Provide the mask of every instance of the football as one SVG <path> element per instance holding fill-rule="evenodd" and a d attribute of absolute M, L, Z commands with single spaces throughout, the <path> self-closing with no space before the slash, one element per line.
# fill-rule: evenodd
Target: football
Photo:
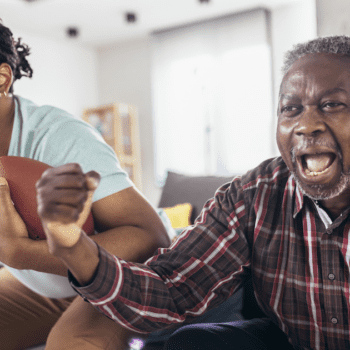
<path fill-rule="evenodd" d="M 2 156 L 0 159 L 0 176 L 6 178 L 9 185 L 11 198 L 17 211 L 26 225 L 30 239 L 41 240 L 46 239 L 45 233 L 43 228 L 37 211 L 36 190 L 35 185 L 45 170 L 52 167 L 39 161 L 27 158 L 14 156 Z M 86 234 L 90 235 L 94 233 L 94 224 L 91 211 L 83 227 Z"/>

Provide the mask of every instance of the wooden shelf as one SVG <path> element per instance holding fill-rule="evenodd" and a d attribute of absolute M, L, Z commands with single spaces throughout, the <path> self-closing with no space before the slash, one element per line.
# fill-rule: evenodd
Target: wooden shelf
<path fill-rule="evenodd" d="M 137 109 L 132 105 L 121 103 L 113 103 L 115 104 L 106 105 L 94 108 L 88 108 L 83 111 L 83 120 L 89 123 L 93 126 L 100 132 L 107 144 L 109 144 L 114 150 L 122 167 L 128 174 L 131 179 L 139 190 L 142 191 L 141 160 L 140 144 Z"/>

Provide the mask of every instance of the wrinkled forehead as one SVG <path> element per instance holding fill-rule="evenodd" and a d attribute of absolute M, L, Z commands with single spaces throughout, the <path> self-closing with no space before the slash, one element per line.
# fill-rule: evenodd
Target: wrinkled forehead
<path fill-rule="evenodd" d="M 280 93 L 288 91 L 291 87 L 295 88 L 299 84 L 305 84 L 309 82 L 315 82 L 320 85 L 329 85 L 330 88 L 339 85 L 347 84 L 350 80 L 350 56 L 336 54 L 316 53 L 314 54 L 308 54 L 303 56 L 294 62 L 283 77 L 280 87 Z"/>

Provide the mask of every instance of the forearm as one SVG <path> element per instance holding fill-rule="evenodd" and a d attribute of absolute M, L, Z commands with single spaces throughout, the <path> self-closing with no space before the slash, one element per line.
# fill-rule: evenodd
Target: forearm
<path fill-rule="evenodd" d="M 58 257 L 71 272 L 81 286 L 87 285 L 92 280 L 99 263 L 99 254 L 97 246 L 83 231 L 78 241 L 75 245 L 61 252 Z"/>
<path fill-rule="evenodd" d="M 183 239 L 179 239 L 177 248 L 161 250 L 163 254 L 154 257 L 144 264 L 130 263 L 117 258 L 100 248 L 99 247 L 100 261 L 96 271 L 96 277 L 86 284 L 80 287 L 71 277 L 71 282 L 75 283 L 76 290 L 93 305 L 97 307 L 108 316 L 131 330 L 143 333 L 149 333 L 168 326 L 174 323 L 180 323 L 202 314 L 209 308 L 215 307 L 228 298 L 240 284 L 240 278 L 234 281 L 229 276 L 232 272 L 231 267 L 235 270 L 235 264 L 222 263 L 222 258 L 219 265 L 213 266 L 204 263 L 212 244 L 207 244 L 207 250 L 203 251 L 204 245 L 199 246 L 197 241 L 190 245 Z M 244 269 L 240 269 L 236 275 L 244 273 Z M 222 250 L 220 256 L 224 256 L 226 251 Z"/>
<path fill-rule="evenodd" d="M 74 288 L 86 299 L 94 306 L 99 306 L 100 311 L 105 313 L 109 317 L 122 324 L 122 326 L 130 330 L 142 333 L 148 333 L 163 327 L 167 324 L 171 324 L 173 322 L 167 319 L 168 315 L 168 311 L 174 316 L 174 304 L 167 287 L 162 279 L 151 269 L 145 265 L 126 262 L 113 256 L 99 246 L 99 263 L 96 270 L 92 273 L 92 277 L 95 275 L 89 282 L 82 285 L 74 272 L 70 270 L 69 278 Z M 153 320 L 152 324 L 145 324 L 140 316 L 143 312 L 148 310 L 148 305 L 143 304 L 145 300 L 152 302 L 152 311 L 156 312 L 162 320 L 159 322 Z M 155 285 L 158 294 L 151 294 L 147 287 L 152 290 Z M 155 301 L 157 305 L 160 299 L 164 308 L 158 310 Z M 142 273 L 132 273 L 130 267 Z M 130 292 L 133 296 L 131 299 L 129 294 L 126 290 Z M 134 325 L 135 322 L 134 317 L 139 321 Z M 173 306 L 167 307 L 168 303 Z M 139 311 L 134 310 L 135 306 Z M 113 299 L 109 297 L 113 294 Z"/>
<path fill-rule="evenodd" d="M 142 262 L 151 256 L 160 245 L 160 243 L 156 238 L 152 238 L 146 231 L 140 228 L 123 226 L 106 231 L 89 237 L 98 244 L 112 254 L 129 261 Z M 52 255 L 49 251 L 48 246 L 46 241 L 37 241 L 26 238 L 24 238 L 17 242 L 16 247 L 14 247 L 10 266 L 19 269 L 29 269 L 42 272 L 51 273 L 63 276 L 67 276 L 67 267 L 60 258 Z M 85 262 L 81 265 L 84 266 Z"/>
<path fill-rule="evenodd" d="M 20 240 L 16 240 L 16 244 L 12 249 L 11 257 L 7 264 L 11 267 L 17 269 L 24 269 L 33 270 L 41 272 L 50 273 L 57 275 L 63 276 L 67 276 L 67 268 L 64 264 L 59 258 L 54 256 L 50 254 L 46 240 L 41 241 L 37 241 L 27 238 L 23 238 Z"/>
<path fill-rule="evenodd" d="M 143 262 L 153 255 L 159 247 L 168 247 L 169 245 L 165 239 L 161 240 L 161 235 L 150 234 L 150 231 L 139 227 L 131 226 L 124 226 L 106 231 L 89 237 L 99 245 L 101 246 L 110 253 L 124 260 L 135 262 Z M 164 233 L 163 237 L 168 236 Z"/>

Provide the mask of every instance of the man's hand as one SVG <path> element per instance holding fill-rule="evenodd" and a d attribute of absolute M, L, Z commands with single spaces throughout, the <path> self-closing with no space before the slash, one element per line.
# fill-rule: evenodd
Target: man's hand
<path fill-rule="evenodd" d="M 43 225 L 45 231 L 50 252 L 54 255 L 60 256 L 65 251 L 74 246 L 78 241 L 82 232 L 82 227 L 90 213 L 93 193 L 97 187 L 100 180 L 100 175 L 94 171 L 84 174 L 80 166 L 76 162 L 58 167 L 46 170 L 36 185 L 37 193 L 38 213 Z"/>
<path fill-rule="evenodd" d="M 15 254 L 14 252 L 16 248 L 19 239 L 28 238 L 28 232 L 24 223 L 22 219 L 17 212 L 12 202 L 10 195 L 10 190 L 7 182 L 5 178 L 0 177 L 0 261 L 7 265 L 12 266 L 12 260 Z"/>

